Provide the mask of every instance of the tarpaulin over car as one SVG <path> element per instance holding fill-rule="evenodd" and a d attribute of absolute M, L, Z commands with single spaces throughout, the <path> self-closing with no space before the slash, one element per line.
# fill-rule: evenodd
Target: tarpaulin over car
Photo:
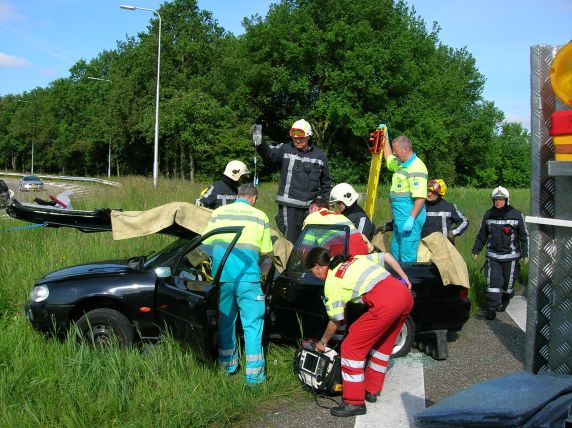
<path fill-rule="evenodd" d="M 466 288 L 470 288 L 469 276 L 466 263 L 461 255 L 454 245 L 440 232 L 434 232 L 421 240 L 418 249 L 417 262 L 433 262 L 437 267 L 441 276 L 444 285 L 454 284 L 462 286 Z"/>
<path fill-rule="evenodd" d="M 112 210 L 111 217 L 113 239 L 118 240 L 132 238 L 160 232 L 173 226 L 177 225 L 197 234 L 201 234 L 206 227 L 211 215 L 212 210 L 184 202 L 173 202 L 151 209 L 143 211 L 122 211 Z"/>

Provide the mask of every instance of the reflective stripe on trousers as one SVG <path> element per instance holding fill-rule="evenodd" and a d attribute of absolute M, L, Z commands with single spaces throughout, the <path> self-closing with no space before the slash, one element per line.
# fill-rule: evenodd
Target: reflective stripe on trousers
<path fill-rule="evenodd" d="M 350 404 L 364 404 L 365 391 L 373 393 L 379 392 L 382 388 L 389 361 L 390 356 L 398 334 L 413 306 L 413 299 L 409 289 L 399 281 L 390 276 L 377 284 L 371 291 L 363 296 L 363 301 L 370 309 L 362 315 L 350 326 L 349 331 L 341 346 L 343 393 L 343 400 Z M 364 369 L 365 361 L 369 355 L 369 361 Z"/>
<path fill-rule="evenodd" d="M 413 200 L 409 197 L 394 197 L 390 198 L 392 213 L 394 221 L 391 245 L 391 253 L 398 262 L 417 262 L 417 253 L 419 242 L 421 238 L 421 231 L 425 222 L 426 216 L 426 211 L 424 207 L 416 217 L 413 228 L 410 233 L 405 233 L 401 232 L 406 222 L 413 207 Z"/>
<path fill-rule="evenodd" d="M 265 380 L 264 357 L 262 345 L 262 336 L 264 324 L 265 303 L 259 282 L 227 282 L 220 285 L 219 314 L 219 362 L 228 373 L 234 373 L 238 367 L 238 356 L 236 344 L 236 321 L 239 312 L 244 332 L 246 363 L 245 374 L 247 383 L 261 383 Z"/>

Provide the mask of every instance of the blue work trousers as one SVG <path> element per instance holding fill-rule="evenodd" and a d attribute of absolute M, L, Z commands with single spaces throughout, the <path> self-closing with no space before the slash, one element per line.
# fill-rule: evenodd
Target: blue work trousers
<path fill-rule="evenodd" d="M 220 287 L 219 314 L 219 363 L 230 375 L 238 370 L 238 354 L 236 336 L 236 322 L 239 311 L 244 332 L 246 368 L 245 373 L 247 383 L 257 384 L 263 382 L 265 378 L 263 349 L 262 344 L 262 337 L 264 325 L 265 301 L 261 289 L 260 282 L 223 282 Z"/>
<path fill-rule="evenodd" d="M 399 262 L 417 262 L 417 253 L 419 242 L 421 238 L 421 231 L 426 219 L 426 211 L 424 206 L 415 219 L 412 231 L 405 234 L 402 230 L 404 225 L 407 220 L 412 209 L 414 200 L 409 197 L 393 197 L 390 199 L 394 224 L 391 245 L 391 255 Z"/>

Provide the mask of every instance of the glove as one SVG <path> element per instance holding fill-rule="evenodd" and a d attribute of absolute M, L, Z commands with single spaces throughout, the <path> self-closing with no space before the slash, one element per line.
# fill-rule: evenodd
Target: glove
<path fill-rule="evenodd" d="M 255 147 L 259 146 L 262 142 L 262 125 L 260 124 L 256 124 L 251 128 L 252 136 L 252 140 Z"/>
<path fill-rule="evenodd" d="M 414 225 L 415 219 L 413 216 L 409 216 L 403 227 L 402 232 L 407 233 L 411 232 L 412 229 Z"/>
<path fill-rule="evenodd" d="M 478 254 L 472 254 L 472 257 L 473 261 L 476 261 L 478 257 Z"/>
<path fill-rule="evenodd" d="M 379 124 L 378 129 L 384 130 L 385 131 L 385 135 L 388 141 L 390 141 L 389 132 L 387 126 L 388 125 L 383 124 Z"/>
<path fill-rule="evenodd" d="M 528 264 L 529 262 L 529 258 L 527 257 L 525 257 L 521 260 L 523 260 L 524 264 Z"/>
<path fill-rule="evenodd" d="M 451 231 L 449 231 L 448 234 L 448 239 L 450 240 L 454 240 L 455 236 L 453 232 Z"/>

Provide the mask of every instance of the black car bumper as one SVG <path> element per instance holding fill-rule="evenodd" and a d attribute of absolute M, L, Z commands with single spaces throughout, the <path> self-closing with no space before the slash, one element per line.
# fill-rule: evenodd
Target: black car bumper
<path fill-rule="evenodd" d="M 69 323 L 69 316 L 73 306 L 71 305 L 50 305 L 43 302 L 38 303 L 36 302 L 28 301 L 25 305 L 24 309 L 27 317 L 35 329 L 48 334 L 59 334 L 64 332 L 67 330 Z"/>

